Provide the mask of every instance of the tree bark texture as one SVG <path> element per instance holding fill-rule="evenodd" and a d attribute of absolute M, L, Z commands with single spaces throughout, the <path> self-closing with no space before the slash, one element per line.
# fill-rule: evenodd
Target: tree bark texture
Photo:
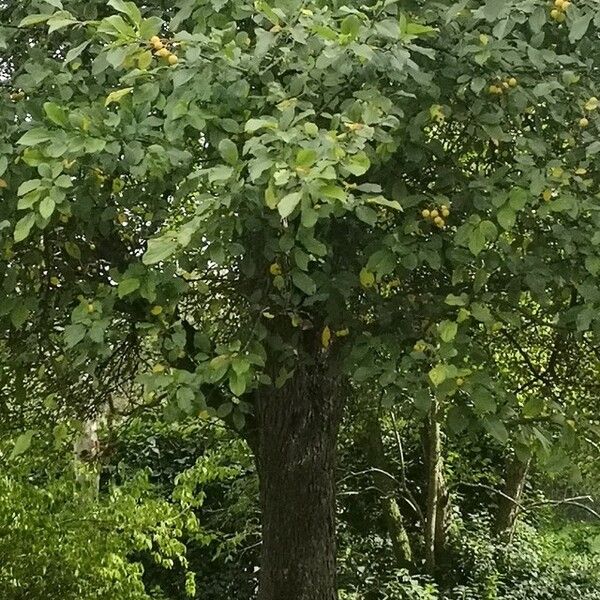
<path fill-rule="evenodd" d="M 497 535 L 511 537 L 519 512 L 519 505 L 523 492 L 531 460 L 522 461 L 516 456 L 512 456 L 507 462 L 504 487 L 502 491 L 504 495 L 499 496 L 499 503 L 498 510 L 495 521 L 495 531 Z"/>
<path fill-rule="evenodd" d="M 337 596 L 336 586 L 335 503 L 335 466 L 336 444 L 342 405 L 338 383 L 321 364 L 314 367 L 299 368 L 282 389 L 261 395 L 257 407 L 258 442 L 256 450 L 260 485 L 260 498 L 262 513 L 262 557 L 259 578 L 258 600 L 335 600 Z"/>

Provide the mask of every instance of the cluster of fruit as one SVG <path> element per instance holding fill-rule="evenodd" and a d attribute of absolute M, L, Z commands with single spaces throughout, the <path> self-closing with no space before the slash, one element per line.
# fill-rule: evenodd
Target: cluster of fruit
<path fill-rule="evenodd" d="M 178 63 L 178 57 L 173 53 L 166 47 L 164 42 L 157 36 L 152 36 L 150 39 L 150 43 L 153 48 L 155 56 L 162 58 L 168 62 L 168 64 L 173 66 Z"/>
<path fill-rule="evenodd" d="M 555 0 L 553 4 L 553 8 L 551 9 L 550 16 L 552 19 L 558 23 L 563 23 L 566 19 L 566 15 L 565 13 L 571 4 L 570 0 Z"/>
<path fill-rule="evenodd" d="M 498 80 L 490 85 L 488 89 L 488 92 L 493 95 L 500 95 L 504 93 L 504 90 L 508 90 L 509 88 L 513 88 L 517 87 L 518 83 L 517 79 L 513 76 L 502 81 Z"/>
<path fill-rule="evenodd" d="M 444 228 L 446 224 L 446 220 L 450 215 L 450 211 L 447 205 L 442 205 L 438 208 L 428 209 L 423 209 L 421 213 L 422 217 L 427 220 L 431 220 L 436 227 L 440 228 Z"/>

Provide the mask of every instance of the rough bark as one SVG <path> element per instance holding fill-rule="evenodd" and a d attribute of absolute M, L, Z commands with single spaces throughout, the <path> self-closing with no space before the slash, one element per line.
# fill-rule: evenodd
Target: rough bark
<path fill-rule="evenodd" d="M 291 380 L 281 389 L 268 394 L 262 394 L 257 407 L 257 441 L 256 454 L 260 483 L 260 497 L 262 513 L 262 554 L 258 600 L 335 600 L 337 596 L 335 578 L 335 450 L 341 412 L 341 401 L 337 381 L 322 365 L 311 368 L 298 368 Z"/>
<path fill-rule="evenodd" d="M 368 459 L 375 470 L 373 474 L 375 485 L 381 492 L 381 507 L 396 560 L 399 567 L 409 567 L 412 563 L 412 551 L 410 542 L 405 528 L 402 514 L 397 499 L 398 488 L 394 480 L 388 475 L 390 468 L 385 452 L 382 436 L 381 426 L 378 415 L 374 414 L 369 417 L 366 429 Z"/>
<path fill-rule="evenodd" d="M 519 512 L 519 505 L 523 492 L 530 464 L 530 460 L 522 461 L 516 456 L 512 456 L 507 462 L 503 495 L 499 496 L 499 504 L 494 525 L 494 528 L 497 535 L 507 537 L 511 537 Z"/>

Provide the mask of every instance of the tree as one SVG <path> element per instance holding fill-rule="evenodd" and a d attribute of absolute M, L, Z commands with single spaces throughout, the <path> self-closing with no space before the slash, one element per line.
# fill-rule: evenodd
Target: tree
<path fill-rule="evenodd" d="M 246 437 L 254 452 L 260 480 L 263 530 L 259 600 L 335 599 L 335 445 L 340 417 L 350 384 L 378 379 L 390 403 L 409 396 L 433 425 L 447 421 L 451 431 L 486 431 L 502 443 L 509 441 L 505 423 L 519 411 L 519 397 L 490 366 L 485 338 L 499 330 L 521 330 L 523 307 L 536 302 L 576 339 L 597 337 L 598 213 L 595 200 L 598 106 L 595 94 L 599 17 L 592 2 L 450 2 L 373 3 L 369 6 L 290 2 L 179 2 L 173 8 L 160 2 L 34 0 L 27 4 L 1 3 L 4 105 L 0 108 L 1 150 L 2 331 L 8 345 L 18 340 L 28 367 L 45 364 L 48 380 L 66 372 L 63 402 L 74 403 L 73 391 L 84 385 L 90 396 L 110 403 L 115 395 L 164 404 L 167 419 L 193 413 L 223 418 Z"/>

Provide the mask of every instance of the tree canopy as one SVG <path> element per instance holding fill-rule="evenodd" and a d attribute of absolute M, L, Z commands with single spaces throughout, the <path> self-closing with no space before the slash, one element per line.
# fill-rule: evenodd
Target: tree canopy
<path fill-rule="evenodd" d="M 36 0 L 0 4 L 0 83 L 4 100 L 0 106 L 0 246 L 0 325 L 8 363 L 5 387 L 22 392 L 41 384 L 64 410 L 80 415 L 160 404 L 170 422 L 187 417 L 220 418 L 246 438 L 258 460 L 263 514 L 298 496 L 286 478 L 308 451 L 324 461 L 310 471 L 330 474 L 308 487 L 332 506 L 335 437 L 345 398 L 358 389 L 377 390 L 385 408 L 411 405 L 437 438 L 441 426 L 451 434 L 489 435 L 524 462 L 537 454 L 548 459 L 598 433 L 595 405 L 599 321 L 600 217 L 598 206 L 598 75 L 600 14 L 594 1 L 504 1 L 331 3 L 257 0 L 159 2 Z M 333 599 L 332 578 L 321 573 L 322 587 L 310 588 L 303 565 L 298 566 L 299 598 Z M 261 600 L 277 600 L 287 584 L 264 578 Z M 298 553 L 332 552 L 328 539 Z M 266 528 L 281 545 L 280 519 Z M 314 530 L 332 529 L 326 516 Z"/>

